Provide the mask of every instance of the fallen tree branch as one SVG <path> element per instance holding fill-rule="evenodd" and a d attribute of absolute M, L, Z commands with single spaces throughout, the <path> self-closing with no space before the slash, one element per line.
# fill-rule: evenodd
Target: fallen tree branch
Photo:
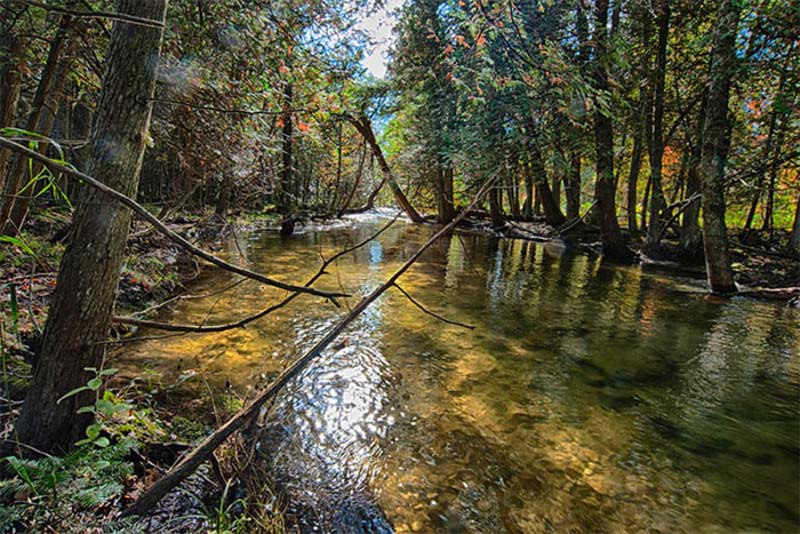
<path fill-rule="evenodd" d="M 54 171 L 80 179 L 85 183 L 104 193 L 123 204 L 152 225 L 162 234 L 177 244 L 181 248 L 221 268 L 261 282 L 267 285 L 290 291 L 310 294 L 327 298 L 337 305 L 335 298 L 350 296 L 346 294 L 324 292 L 308 287 L 299 286 L 278 281 L 253 271 L 231 264 L 196 246 L 183 237 L 172 230 L 133 199 L 109 187 L 91 176 L 54 161 L 47 157 L 23 146 L 4 137 L 0 137 L 0 145 L 37 161 Z"/>
<path fill-rule="evenodd" d="M 159 28 L 163 28 L 164 24 L 159 21 L 134 16 L 121 13 L 98 11 L 82 11 L 37 1 L 31 0 L 16 0 L 17 2 L 67 15 L 82 18 L 104 18 L 139 25 Z"/>
<path fill-rule="evenodd" d="M 555 230 L 560 234 L 563 233 L 571 229 L 585 219 L 592 211 L 598 202 L 597 200 L 594 200 L 590 206 L 583 215 L 576 217 L 570 221 L 568 221 L 560 227 Z"/>
<path fill-rule="evenodd" d="M 297 297 L 300 293 L 292 293 L 280 302 L 270 306 L 253 315 L 244 318 L 235 322 L 218 325 L 184 325 L 137 319 L 133 317 L 113 317 L 113 323 L 124 324 L 151 328 L 168 331 L 190 333 L 204 333 L 219 332 L 237 328 L 241 328 L 285 306 Z M 315 275 L 305 283 L 305 287 L 309 287 L 325 273 L 328 266 L 342 256 L 360 248 L 378 237 L 399 219 L 400 211 L 397 216 L 371 236 L 355 245 L 339 252 L 327 260 L 323 259 L 323 264 Z"/>
<path fill-rule="evenodd" d="M 695 193 L 686 199 L 678 202 L 668 207 L 664 211 L 669 214 L 673 208 L 677 206 L 680 206 L 678 210 L 673 214 L 671 215 L 670 219 L 666 221 L 660 229 L 653 246 L 657 246 L 663 238 L 667 230 L 680 215 L 683 212 L 696 201 L 699 201 L 701 197 L 701 193 Z"/>
<path fill-rule="evenodd" d="M 230 436 L 239 429 L 259 411 L 262 405 L 280 391 L 286 383 L 303 370 L 310 362 L 316 358 L 373 302 L 391 287 L 419 258 L 431 245 L 444 235 L 452 231 L 473 207 L 479 203 L 497 178 L 493 177 L 481 188 L 469 207 L 463 211 L 450 223 L 442 228 L 424 244 L 391 276 L 382 284 L 365 297 L 312 348 L 288 367 L 266 388 L 246 406 L 219 428 L 203 440 L 192 452 L 187 455 L 173 468 L 149 488 L 133 503 L 123 511 L 122 516 L 143 515 L 161 500 L 167 493 L 194 472 Z"/>
<path fill-rule="evenodd" d="M 477 327 L 474 326 L 448 319 L 429 310 L 416 300 L 398 284 L 395 282 L 394 287 L 398 290 L 413 304 L 423 312 L 445 323 L 473 330 Z"/>

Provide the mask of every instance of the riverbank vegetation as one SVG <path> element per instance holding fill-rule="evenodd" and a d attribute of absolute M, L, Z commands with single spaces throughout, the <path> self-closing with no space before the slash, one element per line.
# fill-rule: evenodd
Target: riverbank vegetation
<path fill-rule="evenodd" d="M 372 299 L 356 304 L 346 287 L 335 293 L 312 286 L 336 258 L 322 258 L 319 274 L 310 280 L 288 280 L 269 265 L 233 264 L 217 253 L 231 235 L 252 228 L 275 230 L 288 239 L 306 225 L 386 206 L 397 206 L 412 223 L 459 226 L 511 238 L 560 241 L 615 263 L 656 263 L 680 271 L 703 270 L 709 291 L 725 298 L 736 293 L 800 303 L 800 96 L 799 12 L 790 0 L 595 0 L 515 2 L 407 0 L 398 9 L 386 80 L 372 77 L 361 64 L 371 45 L 362 20 L 383 5 L 374 2 L 151 0 L 0 0 L 0 232 L 3 454 L 0 528 L 44 530 L 44 524 L 68 526 L 74 513 L 90 514 L 97 525 L 119 520 L 122 509 L 147 514 L 162 495 L 188 476 L 203 504 L 174 505 L 215 531 L 281 531 L 278 497 L 268 506 L 231 480 L 252 469 L 247 440 L 235 438 L 218 460 L 213 452 L 293 375 L 281 375 L 255 400 L 197 392 L 211 403 L 182 421 L 157 401 L 166 384 L 143 386 L 149 379 L 119 380 L 105 358 L 133 332 L 154 336 L 242 328 L 301 297 L 362 312 Z M 224 270 L 286 291 L 288 296 L 230 324 L 186 325 L 155 320 L 165 300 L 177 299 L 203 268 Z M 333 342 L 346 323 L 298 361 L 307 363 Z M 150 492 L 159 479 L 171 481 L 156 499 Z M 375 297 L 397 286 L 392 277 Z"/>

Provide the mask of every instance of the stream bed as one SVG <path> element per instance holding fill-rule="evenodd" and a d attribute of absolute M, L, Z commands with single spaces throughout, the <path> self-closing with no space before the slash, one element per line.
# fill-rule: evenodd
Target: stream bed
<path fill-rule="evenodd" d="M 302 530 L 327 532 L 602 533 L 660 533 L 797 532 L 800 527 L 798 484 L 800 480 L 800 310 L 741 298 L 725 300 L 706 295 L 703 281 L 632 267 L 612 266 L 554 243 L 543 244 L 457 233 L 436 243 L 398 283 L 418 301 L 447 318 L 476 326 L 473 331 L 443 323 L 423 313 L 398 291 L 391 290 L 371 306 L 336 344 L 288 385 L 271 408 L 261 445 L 264 459 L 291 496 L 294 511 L 306 511 Z M 318 298 L 302 296 L 289 306 L 243 329 L 130 343 L 113 355 L 114 365 L 129 369 L 153 368 L 170 381 L 189 371 L 206 378 L 211 388 L 253 392 L 317 341 L 355 302 L 353 298 L 338 309 Z M 383 216 L 350 217 L 340 224 L 306 229 L 288 240 L 264 231 L 232 238 L 221 255 L 285 281 L 304 282 L 318 270 L 320 260 L 371 235 L 388 220 Z M 376 240 L 339 260 L 315 287 L 365 295 L 397 269 L 435 230 L 431 227 L 397 222 Z M 173 322 L 217 324 L 249 315 L 280 299 L 284 293 L 248 280 L 227 292 L 179 302 L 159 317 Z M 209 267 L 190 292 L 212 293 L 238 278 Z"/>

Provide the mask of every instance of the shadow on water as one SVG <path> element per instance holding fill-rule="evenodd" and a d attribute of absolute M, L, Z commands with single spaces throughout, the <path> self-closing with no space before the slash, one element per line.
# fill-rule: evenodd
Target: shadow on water
<path fill-rule="evenodd" d="M 292 510 L 303 531 L 374 532 L 686 532 L 792 532 L 798 529 L 798 417 L 800 316 L 799 311 L 742 299 L 720 302 L 702 296 L 697 280 L 668 277 L 654 270 L 604 265 L 599 259 L 569 253 L 561 247 L 456 234 L 437 243 L 401 281 L 402 287 L 439 314 L 479 327 L 473 333 L 432 320 L 395 291 L 383 296 L 349 330 L 344 339 L 287 386 L 271 408 L 259 443 L 264 459 L 292 499 Z M 298 304 L 246 330 L 143 342 L 115 355 L 120 363 L 135 366 L 147 360 L 166 373 L 190 367 L 220 388 L 227 380 L 241 391 L 259 386 L 262 375 L 277 371 L 312 344 L 344 313 L 305 296 Z M 239 243 L 249 262 L 292 281 L 309 277 L 320 259 L 371 234 L 380 223 L 368 220 L 329 230 L 310 231 L 283 243 L 271 235 L 253 234 Z M 431 228 L 398 224 L 368 246 L 341 260 L 320 287 L 365 293 L 391 273 L 430 235 Z M 172 320 L 220 322 L 261 308 L 279 294 L 248 282 L 221 297 L 183 302 L 164 315 Z M 231 278 L 219 273 L 205 278 L 197 292 L 225 285 Z M 233 243 L 228 254 L 239 262 Z"/>

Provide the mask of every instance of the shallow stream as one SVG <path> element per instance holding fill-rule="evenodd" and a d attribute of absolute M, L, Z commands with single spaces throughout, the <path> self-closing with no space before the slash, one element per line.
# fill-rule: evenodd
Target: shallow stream
<path fill-rule="evenodd" d="M 669 533 L 798 532 L 800 431 L 800 310 L 739 298 L 724 301 L 705 295 L 702 282 L 633 267 L 612 266 L 560 246 L 460 234 L 438 242 L 399 283 L 421 303 L 447 318 L 477 326 L 473 332 L 425 316 L 397 290 L 390 291 L 368 309 L 341 341 L 286 388 L 272 409 L 261 449 L 300 509 L 315 510 L 309 523 L 323 523 L 322 531 L 352 531 L 373 502 L 397 532 L 536 533 Z M 174 337 L 131 344 L 113 358 L 125 368 L 153 368 L 172 380 L 189 371 L 205 378 L 213 389 L 222 390 L 227 382 L 240 394 L 256 389 L 315 342 L 347 311 L 305 295 L 288 307 L 247 328 L 215 334 Z M 310 229 L 287 240 L 269 232 L 242 235 L 223 252 L 231 259 L 288 281 L 304 281 L 316 272 L 321 260 L 375 232 L 387 219 L 373 216 L 351 219 L 332 228 Z M 339 260 L 317 287 L 366 294 L 393 272 L 433 233 L 430 227 L 398 222 L 377 240 Z M 161 315 L 161 320 L 214 324 L 253 314 L 283 295 L 248 281 L 225 293 L 181 302 Z M 237 279 L 210 267 L 191 293 L 213 292 Z"/>

